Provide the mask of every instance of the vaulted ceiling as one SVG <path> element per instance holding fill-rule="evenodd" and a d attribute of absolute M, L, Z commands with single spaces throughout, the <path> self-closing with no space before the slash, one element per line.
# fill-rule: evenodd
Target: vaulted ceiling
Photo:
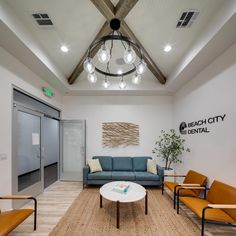
<path fill-rule="evenodd" d="M 1 0 L 0 5 L 0 45 L 16 57 L 23 63 L 53 86 L 65 93 L 74 94 L 141 94 L 169 94 L 177 90 L 231 45 L 236 41 L 235 25 L 236 21 L 236 1 L 232 0 L 128 0 L 105 0 L 101 1 L 91 0 L 16 0 Z M 126 78 L 127 86 L 125 90 L 120 90 L 117 78 L 111 79 L 111 87 L 104 89 L 102 85 L 102 76 L 98 75 L 97 83 L 91 85 L 86 78 L 86 74 L 82 69 L 83 58 L 89 46 L 96 37 L 106 34 L 110 31 L 107 22 L 115 16 L 122 20 L 121 31 L 142 45 L 149 68 L 142 78 L 141 85 L 132 85 L 130 76 Z M 199 11 L 199 15 L 190 27 L 182 28 L 176 28 L 177 22 L 183 11 L 194 10 Z M 42 27 L 38 26 L 31 14 L 36 13 L 47 13 L 52 21 L 54 26 Z M 168 53 L 164 52 L 163 47 L 169 43 L 173 49 Z M 68 53 L 61 52 L 60 47 L 65 44 L 69 49 Z"/>

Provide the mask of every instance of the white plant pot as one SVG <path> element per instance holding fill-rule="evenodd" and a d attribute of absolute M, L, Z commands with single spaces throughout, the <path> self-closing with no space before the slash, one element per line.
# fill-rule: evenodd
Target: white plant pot
<path fill-rule="evenodd" d="M 174 175 L 175 174 L 175 170 L 173 169 L 166 170 L 165 168 L 164 173 L 164 175 L 170 175 Z M 165 176 L 164 179 L 164 181 L 176 182 L 176 177 L 167 177 Z"/>

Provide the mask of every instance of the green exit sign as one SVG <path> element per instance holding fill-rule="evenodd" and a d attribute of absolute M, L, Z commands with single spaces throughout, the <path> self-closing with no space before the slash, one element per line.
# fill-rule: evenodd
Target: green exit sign
<path fill-rule="evenodd" d="M 51 88 L 47 87 L 43 87 L 42 89 L 45 96 L 50 97 L 50 98 L 54 96 L 54 94 Z"/>

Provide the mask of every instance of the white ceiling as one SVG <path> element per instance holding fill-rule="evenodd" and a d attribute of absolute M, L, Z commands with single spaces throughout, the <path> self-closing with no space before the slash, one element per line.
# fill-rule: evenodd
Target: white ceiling
<path fill-rule="evenodd" d="M 112 85 L 106 92 L 102 86 L 102 78 L 100 75 L 97 84 L 90 85 L 84 71 L 72 86 L 67 83 L 67 79 L 71 74 L 77 64 L 104 23 L 105 19 L 92 3 L 88 0 L 11 0 L 3 0 L 0 5 L 2 13 L 0 32 L 2 36 L 0 40 L 1 45 L 20 60 L 32 70 L 41 75 L 42 78 L 50 82 L 54 86 L 67 93 L 78 94 L 106 94 L 125 93 L 119 89 L 117 79 L 113 79 Z M 188 69 L 188 66 L 193 59 L 187 56 L 198 47 L 198 51 L 193 57 L 197 57 L 207 45 L 214 43 L 214 38 L 217 34 L 235 14 L 236 8 L 235 0 L 139 0 L 125 19 L 125 21 L 148 52 L 156 64 L 167 78 L 167 84 L 162 86 L 149 70 L 146 72 L 140 85 L 132 85 L 130 81 L 130 77 L 126 77 L 127 85 L 126 92 L 130 90 L 134 94 L 168 94 L 177 90 L 180 86 L 171 86 L 175 89 L 168 88 L 169 81 L 179 81 L 183 80 L 180 75 L 183 71 Z M 176 28 L 176 23 L 182 12 L 191 9 L 201 11 L 196 20 L 190 28 Z M 34 20 L 31 14 L 37 12 L 47 12 L 55 25 L 51 28 L 43 29 L 38 26 Z M 219 44 L 222 43 L 221 47 L 226 48 L 236 41 L 236 34 L 227 35 L 230 30 L 224 32 L 222 39 L 229 37 L 232 39 L 217 43 L 211 53 L 211 57 L 219 54 Z M 173 50 L 169 53 L 164 53 L 163 48 L 166 43 L 172 44 Z M 199 70 L 203 69 L 207 64 L 202 63 L 205 59 L 208 64 L 207 55 L 200 58 L 201 62 L 201 66 L 195 67 Z M 69 48 L 69 52 L 65 54 L 60 51 L 60 46 L 65 43 Z M 48 73 L 40 74 L 39 64 L 47 69 Z M 117 4 L 118 0 L 112 0 L 113 4 Z M 231 21 L 232 32 L 235 32 Z M 15 46 L 18 50 L 13 50 Z M 191 77 L 190 73 L 187 78 Z"/>

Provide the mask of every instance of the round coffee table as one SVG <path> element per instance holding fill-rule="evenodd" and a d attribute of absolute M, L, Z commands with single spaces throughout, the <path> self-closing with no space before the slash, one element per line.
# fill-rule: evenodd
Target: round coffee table
<path fill-rule="evenodd" d="M 145 214 L 148 214 L 148 195 L 146 189 L 142 186 L 138 184 L 132 182 L 126 181 L 113 181 L 115 182 L 111 182 L 104 185 L 100 188 L 100 208 L 102 208 L 102 198 L 104 198 L 108 200 L 116 202 L 117 208 L 116 206 L 117 220 L 117 228 L 119 228 L 119 224 L 120 212 L 119 207 L 120 203 L 126 203 L 138 201 L 144 198 L 145 198 Z M 128 191 L 125 193 L 120 193 L 113 190 L 116 185 L 121 183 L 125 183 L 125 184 L 129 185 Z"/>

